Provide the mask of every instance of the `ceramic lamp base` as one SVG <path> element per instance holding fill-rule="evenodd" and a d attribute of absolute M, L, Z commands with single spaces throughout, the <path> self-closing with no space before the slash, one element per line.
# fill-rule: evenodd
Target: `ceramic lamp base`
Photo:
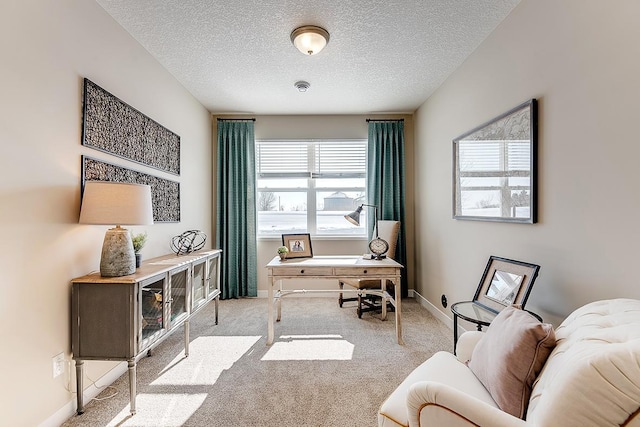
<path fill-rule="evenodd" d="M 100 267 L 100 274 L 104 277 L 117 277 L 135 273 L 136 263 L 132 240 L 129 231 L 118 226 L 107 231 L 103 243 Z"/>

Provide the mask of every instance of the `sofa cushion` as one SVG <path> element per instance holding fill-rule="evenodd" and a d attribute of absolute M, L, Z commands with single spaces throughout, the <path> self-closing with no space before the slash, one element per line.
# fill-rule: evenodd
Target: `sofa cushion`
<path fill-rule="evenodd" d="M 442 351 L 436 353 L 412 371 L 387 399 L 382 405 L 378 414 L 379 426 L 408 426 L 407 397 L 411 385 L 426 380 L 444 384 L 460 390 L 492 406 L 498 407 L 491 396 L 470 370 L 451 353 Z"/>
<path fill-rule="evenodd" d="M 526 311 L 513 307 L 506 307 L 493 320 L 484 337 L 479 341 L 472 354 L 468 366 L 487 389 L 500 408 L 511 415 L 521 418 L 525 415 L 533 383 L 555 345 L 555 337 L 552 325 L 542 323 Z"/>
<path fill-rule="evenodd" d="M 526 421 L 536 425 L 557 425 L 565 427 L 611 427 L 625 425 L 637 425 L 640 420 L 638 413 L 640 405 L 640 301 L 631 299 L 617 299 L 590 303 L 578 309 L 568 316 L 556 330 L 557 345 L 554 349 L 533 388 Z M 636 423 L 628 423 L 633 416 Z"/>

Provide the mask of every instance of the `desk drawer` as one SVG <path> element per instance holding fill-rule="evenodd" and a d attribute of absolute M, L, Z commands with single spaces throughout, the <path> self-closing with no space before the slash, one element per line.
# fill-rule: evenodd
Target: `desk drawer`
<path fill-rule="evenodd" d="M 393 275 L 393 270 L 388 268 L 372 267 L 357 267 L 341 268 L 339 267 L 335 269 L 336 276 L 356 276 L 361 277 L 372 276 L 389 275 Z"/>
<path fill-rule="evenodd" d="M 333 276 L 333 269 L 330 267 L 305 267 L 302 266 L 298 267 L 273 267 L 273 276 L 285 276 L 294 277 L 305 276 Z"/>

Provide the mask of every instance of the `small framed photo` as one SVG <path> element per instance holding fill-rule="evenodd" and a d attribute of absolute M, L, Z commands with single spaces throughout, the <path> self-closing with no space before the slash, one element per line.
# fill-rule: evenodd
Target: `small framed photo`
<path fill-rule="evenodd" d="M 308 232 L 303 234 L 282 234 L 282 245 L 287 247 L 289 249 L 289 253 L 287 255 L 287 259 L 294 258 L 308 258 L 313 257 L 312 245 L 310 235 Z"/>
<path fill-rule="evenodd" d="M 500 312 L 505 306 L 516 305 L 524 308 L 540 267 L 534 264 L 497 257 L 491 256 L 488 262 L 481 280 L 473 300 L 494 312 Z"/>

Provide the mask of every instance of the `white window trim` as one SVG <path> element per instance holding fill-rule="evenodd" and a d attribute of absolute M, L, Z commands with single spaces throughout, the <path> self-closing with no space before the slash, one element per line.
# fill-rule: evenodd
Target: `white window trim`
<path fill-rule="evenodd" d="M 256 188 L 258 192 L 265 190 L 273 192 L 307 192 L 307 227 L 314 240 L 367 240 L 367 234 L 365 230 L 362 234 L 317 234 L 317 204 L 316 196 L 318 191 L 349 191 L 366 193 L 366 148 L 365 152 L 365 172 L 352 174 L 348 173 L 318 173 L 314 171 L 316 161 L 315 156 L 315 147 L 317 143 L 336 143 L 340 142 L 367 143 L 367 139 L 355 139 L 351 138 L 339 139 L 309 139 L 302 138 L 298 139 L 256 139 L 256 147 L 262 143 L 272 144 L 277 143 L 303 143 L 308 144 L 307 163 L 312 172 L 274 173 L 261 173 L 259 169 L 262 163 L 256 160 Z M 307 188 L 275 187 L 262 188 L 257 185 L 261 178 L 265 179 L 278 177 L 307 178 Z M 315 180 L 322 178 L 365 178 L 365 183 L 363 187 L 316 187 Z M 258 229 L 258 240 L 279 240 L 280 236 L 260 234 Z"/>

